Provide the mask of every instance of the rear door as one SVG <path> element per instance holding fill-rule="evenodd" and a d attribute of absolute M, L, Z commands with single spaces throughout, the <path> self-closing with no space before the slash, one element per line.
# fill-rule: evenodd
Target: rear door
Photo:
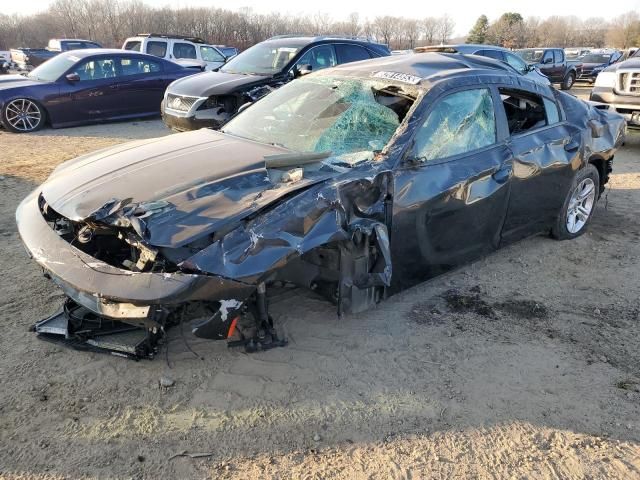
<path fill-rule="evenodd" d="M 174 41 L 172 49 L 172 56 L 169 58 L 180 59 L 190 59 L 197 60 L 198 58 L 196 46 L 190 43 L 183 42 L 179 41 Z"/>
<path fill-rule="evenodd" d="M 549 96 L 543 96 L 524 89 L 516 89 L 506 86 L 499 89 L 501 101 L 500 115 L 504 115 L 509 129 L 510 138 L 508 145 L 513 154 L 513 177 L 508 211 L 502 234 L 505 243 L 548 229 L 560 210 L 571 184 L 575 170 L 580 166 L 580 131 L 563 120 L 559 109 L 551 90 L 547 91 Z"/>
<path fill-rule="evenodd" d="M 147 40 L 145 47 L 145 53 L 161 58 L 167 58 L 168 43 L 164 40 Z"/>
<path fill-rule="evenodd" d="M 337 60 L 338 64 L 342 64 L 357 61 L 370 59 L 371 57 L 368 51 L 364 48 L 358 45 L 350 44 L 336 44 L 335 48 L 337 56 Z"/>
<path fill-rule="evenodd" d="M 140 56 L 123 56 L 118 58 L 119 79 L 118 86 L 118 93 L 123 115 L 128 114 L 142 114 L 159 112 L 164 92 L 170 81 L 164 78 L 162 62 Z"/>
<path fill-rule="evenodd" d="M 394 282 L 397 287 L 403 288 L 497 248 L 507 207 L 511 168 L 511 153 L 504 139 L 504 129 L 499 129 L 495 112 L 495 103 L 500 100 L 490 87 L 455 90 L 432 100 L 425 96 L 423 104 L 432 105 L 416 131 L 409 154 L 394 174 L 393 218 L 391 243 L 393 252 Z"/>

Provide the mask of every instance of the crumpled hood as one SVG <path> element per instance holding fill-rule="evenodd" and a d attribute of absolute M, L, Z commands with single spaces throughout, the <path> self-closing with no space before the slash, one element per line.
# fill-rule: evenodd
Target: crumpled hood
<path fill-rule="evenodd" d="M 35 81 L 28 78 L 24 76 L 15 74 L 16 75 L 4 75 L 0 76 L 0 90 L 4 90 L 19 87 L 23 87 L 37 85 L 42 85 L 42 82 Z"/>
<path fill-rule="evenodd" d="M 204 72 L 202 73 L 193 75 L 174 81 L 168 88 L 168 93 L 176 95 L 199 97 L 207 97 L 213 95 L 221 95 L 228 94 L 238 89 L 236 88 L 257 86 L 268 82 L 272 78 L 267 76 L 247 75 L 218 72 Z"/>
<path fill-rule="evenodd" d="M 50 207 L 60 214 L 75 221 L 91 219 L 98 222 L 119 219 L 119 224 L 128 223 L 152 246 L 178 247 L 237 222 L 246 216 L 290 192 L 317 182 L 323 178 L 317 177 L 288 184 L 275 184 L 270 181 L 263 156 L 291 152 L 283 148 L 258 143 L 205 129 L 144 141 L 132 142 L 79 157 L 59 166 L 41 188 L 43 197 Z"/>

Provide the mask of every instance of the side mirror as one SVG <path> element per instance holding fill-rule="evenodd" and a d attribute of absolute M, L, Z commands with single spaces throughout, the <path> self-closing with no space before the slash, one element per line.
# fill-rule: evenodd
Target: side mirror
<path fill-rule="evenodd" d="M 72 83 L 79 82 L 80 80 L 80 76 L 76 73 L 70 73 L 65 76 L 65 77 L 68 82 Z"/>
<path fill-rule="evenodd" d="M 545 59 L 544 59 L 542 63 L 545 64 L 549 64 L 553 63 L 553 58 L 549 58 L 549 57 Z"/>
<path fill-rule="evenodd" d="M 312 72 L 312 66 L 308 64 L 301 64 L 294 67 L 293 74 L 293 78 L 298 78 L 298 77 L 306 75 Z"/>
<path fill-rule="evenodd" d="M 248 102 L 243 104 L 238 108 L 237 113 L 238 114 L 250 107 L 253 103 L 254 102 Z"/>

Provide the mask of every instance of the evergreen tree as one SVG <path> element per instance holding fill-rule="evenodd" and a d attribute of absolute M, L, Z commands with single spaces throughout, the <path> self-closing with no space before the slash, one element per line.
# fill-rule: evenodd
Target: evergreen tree
<path fill-rule="evenodd" d="M 489 23 L 488 19 L 486 15 L 481 15 L 477 20 L 474 26 L 470 31 L 466 40 L 466 43 L 471 44 L 481 44 L 485 43 L 486 39 L 486 35 L 489 27 Z"/>

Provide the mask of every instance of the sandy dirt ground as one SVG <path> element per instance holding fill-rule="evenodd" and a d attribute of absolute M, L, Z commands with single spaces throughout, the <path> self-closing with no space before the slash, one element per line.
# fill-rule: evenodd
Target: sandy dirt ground
<path fill-rule="evenodd" d="M 24 252 L 16 230 L 14 212 L 18 202 L 60 162 L 85 152 L 135 138 L 146 138 L 168 133 L 158 120 L 51 131 L 27 136 L 0 134 L 0 479 L 114 478 L 133 479 L 185 478 L 376 479 L 466 478 L 483 479 L 640 479 L 640 133 L 633 133 L 616 157 L 612 179 L 587 234 L 573 241 L 558 242 L 538 235 L 391 298 L 372 311 L 339 319 L 331 305 L 301 291 L 275 299 L 270 308 L 291 342 L 287 347 L 252 355 L 170 330 L 168 346 L 155 360 L 135 362 L 106 355 L 78 352 L 38 340 L 28 329 L 31 324 L 57 310 L 63 298 Z M 162 375 L 176 381 L 170 388 L 158 387 Z M 186 452 L 197 456 L 174 456 Z"/>

